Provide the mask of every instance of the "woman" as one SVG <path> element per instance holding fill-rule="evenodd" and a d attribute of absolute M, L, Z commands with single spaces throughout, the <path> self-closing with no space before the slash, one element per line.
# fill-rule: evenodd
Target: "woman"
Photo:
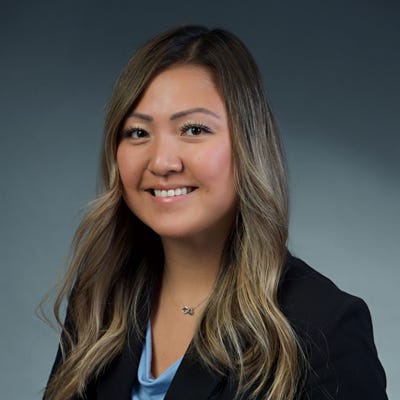
<path fill-rule="evenodd" d="M 115 86 L 106 120 L 102 167 L 104 190 L 83 220 L 75 236 L 71 264 L 56 303 L 56 317 L 63 298 L 68 297 L 69 305 L 60 348 L 44 397 L 48 399 L 280 399 L 385 399 L 385 376 L 376 354 L 369 312 L 363 301 L 340 291 L 333 283 L 287 252 L 288 213 L 286 180 L 279 138 L 255 62 L 243 44 L 228 31 L 189 26 L 168 31 L 151 40 L 132 57 Z"/>

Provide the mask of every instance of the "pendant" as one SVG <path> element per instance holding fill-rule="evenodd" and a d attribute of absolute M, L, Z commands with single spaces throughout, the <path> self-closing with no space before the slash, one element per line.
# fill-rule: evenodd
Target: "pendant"
<path fill-rule="evenodd" d="M 185 307 L 181 307 L 183 308 L 181 309 L 184 314 L 187 314 L 192 316 L 194 313 L 194 311 L 192 307 L 188 306 L 183 306 Z"/>

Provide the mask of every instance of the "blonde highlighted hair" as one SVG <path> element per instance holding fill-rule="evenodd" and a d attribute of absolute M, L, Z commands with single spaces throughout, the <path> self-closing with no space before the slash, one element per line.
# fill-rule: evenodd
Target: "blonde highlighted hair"
<path fill-rule="evenodd" d="M 294 332 L 278 305 L 278 287 L 285 259 L 288 228 L 288 202 L 284 162 L 276 126 L 255 61 L 242 42 L 230 32 L 220 29 L 209 29 L 199 26 L 188 26 L 174 29 L 157 36 L 139 49 L 127 64 L 115 86 L 106 117 L 102 164 L 103 190 L 81 222 L 73 241 L 71 262 L 55 304 L 55 315 L 62 328 L 61 357 L 45 391 L 45 400 L 65 400 L 83 393 L 86 387 L 124 347 L 129 327 L 141 327 L 139 315 L 150 315 L 162 272 L 163 254 L 159 237 L 133 215 L 124 203 L 116 158 L 122 124 L 145 90 L 152 78 L 168 67 L 179 64 L 201 65 L 211 71 L 224 99 L 232 136 L 235 182 L 239 201 L 236 220 L 225 246 L 220 274 L 215 288 L 193 339 L 191 348 L 207 366 L 219 374 L 230 374 L 238 384 L 237 398 L 279 400 L 295 399 L 301 376 L 301 351 Z M 60 307 L 66 296 L 69 300 L 66 324 L 60 322 Z"/>

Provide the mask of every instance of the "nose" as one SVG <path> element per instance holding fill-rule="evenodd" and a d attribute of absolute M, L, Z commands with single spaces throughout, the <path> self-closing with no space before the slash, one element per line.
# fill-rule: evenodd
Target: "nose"
<path fill-rule="evenodd" d="M 183 164 L 179 150 L 179 146 L 176 142 L 176 138 L 172 137 L 165 137 L 165 136 L 161 138 L 159 137 L 155 139 L 152 145 L 151 153 L 149 162 L 148 166 L 148 170 L 154 175 L 159 176 L 167 176 L 173 173 L 180 172 L 183 170 Z"/>

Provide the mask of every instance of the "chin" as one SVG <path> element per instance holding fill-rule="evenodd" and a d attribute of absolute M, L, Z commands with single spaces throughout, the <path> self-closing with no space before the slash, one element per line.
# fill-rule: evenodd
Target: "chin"
<path fill-rule="evenodd" d="M 191 238 L 196 236 L 199 234 L 193 232 L 180 229 L 170 229 L 165 228 L 155 229 L 151 228 L 162 238 L 160 239 L 182 239 L 182 240 Z"/>

